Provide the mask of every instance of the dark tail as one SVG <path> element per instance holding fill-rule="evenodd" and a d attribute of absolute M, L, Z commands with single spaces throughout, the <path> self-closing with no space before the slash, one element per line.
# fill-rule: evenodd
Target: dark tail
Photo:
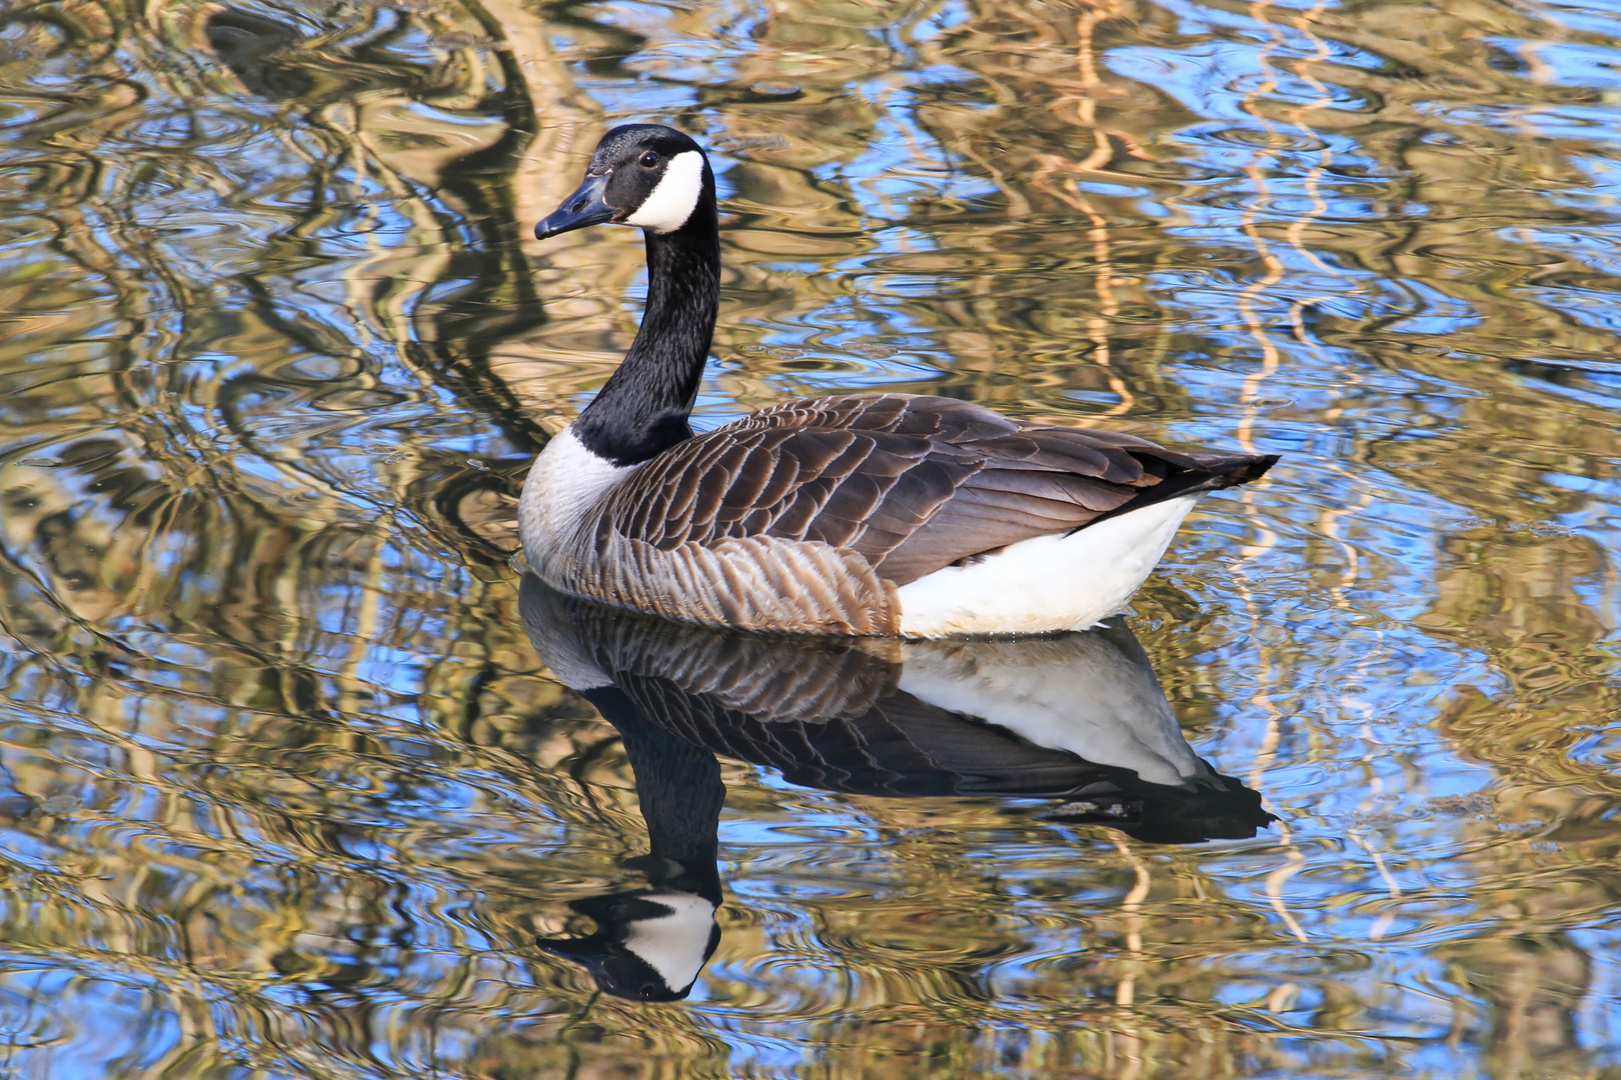
<path fill-rule="evenodd" d="M 1193 469 L 1173 466 L 1158 484 L 1144 489 L 1127 503 L 1099 517 L 1082 528 L 1184 495 L 1195 494 L 1242 485 L 1263 476 L 1281 457 L 1275 454 L 1259 455 L 1217 451 L 1197 451 L 1183 456 L 1183 460 L 1192 460 L 1199 468 Z"/>
<path fill-rule="evenodd" d="M 1280 456 L 1275 454 L 1256 455 L 1217 451 L 1199 451 L 1188 455 L 1210 474 L 1203 482 L 1190 485 L 1184 491 L 1197 491 L 1216 490 L 1241 485 L 1260 478 L 1279 460 Z"/>

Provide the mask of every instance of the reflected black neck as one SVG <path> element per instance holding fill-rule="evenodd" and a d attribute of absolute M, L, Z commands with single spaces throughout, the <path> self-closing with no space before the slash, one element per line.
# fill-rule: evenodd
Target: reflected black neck
<path fill-rule="evenodd" d="M 655 889 L 673 889 L 699 895 L 718 907 L 723 899 L 718 867 L 718 825 L 726 791 L 715 754 L 646 719 L 642 706 L 650 700 L 655 704 L 669 695 L 679 699 L 682 693 L 661 680 L 643 680 L 630 675 L 627 689 L 610 686 L 579 692 L 618 730 L 634 778 L 640 809 L 649 833 L 650 853 L 642 865 Z"/>
<path fill-rule="evenodd" d="M 688 420 L 707 359 L 718 311 L 720 255 L 714 191 L 706 189 L 685 226 L 669 234 L 645 233 L 649 276 L 648 300 L 639 332 L 622 363 L 573 426 L 578 439 L 591 451 L 623 467 L 645 461 L 693 435 Z"/>

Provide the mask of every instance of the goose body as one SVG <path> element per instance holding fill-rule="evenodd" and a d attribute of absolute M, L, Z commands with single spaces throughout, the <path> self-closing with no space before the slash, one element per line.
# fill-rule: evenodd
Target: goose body
<path fill-rule="evenodd" d="M 1157 563 L 1199 494 L 1256 479 L 1277 457 L 1223 452 L 1178 453 L 1125 433 L 1026 424 L 956 399 L 904 394 L 847 395 L 788 401 L 707 433 L 694 434 L 687 422 L 708 352 L 718 305 L 719 247 L 713 175 L 698 144 L 672 128 L 629 124 L 609 131 L 596 149 L 582 187 L 535 229 L 540 238 L 609 220 L 644 228 L 649 260 L 649 295 L 642 326 L 625 360 L 581 416 L 547 444 L 532 468 L 519 503 L 520 532 L 529 568 L 563 592 L 686 621 L 774 631 L 919 637 L 1082 630 L 1121 610 Z"/>

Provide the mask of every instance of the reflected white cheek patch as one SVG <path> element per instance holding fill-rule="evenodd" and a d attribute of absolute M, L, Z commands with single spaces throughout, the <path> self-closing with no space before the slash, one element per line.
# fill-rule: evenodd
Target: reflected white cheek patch
<path fill-rule="evenodd" d="M 714 924 L 715 906 L 695 894 L 671 892 L 647 895 L 646 899 L 657 902 L 670 910 L 668 915 L 631 922 L 625 944 L 627 949 L 659 972 L 671 990 L 680 991 L 694 982 L 705 961 Z"/>
<path fill-rule="evenodd" d="M 661 233 L 671 232 L 683 226 L 691 215 L 702 191 L 704 158 L 698 151 L 685 151 L 670 159 L 658 184 L 634 214 L 624 219 L 625 223 Z"/>

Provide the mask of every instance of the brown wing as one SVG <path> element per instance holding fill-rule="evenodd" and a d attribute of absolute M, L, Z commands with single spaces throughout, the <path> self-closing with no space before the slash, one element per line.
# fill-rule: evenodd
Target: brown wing
<path fill-rule="evenodd" d="M 614 493 L 602 526 L 667 551 L 684 544 L 754 536 L 822 542 L 862 554 L 882 576 L 899 586 L 964 559 L 1032 537 L 1072 531 L 1104 516 L 1178 494 L 1243 482 L 1263 473 L 1275 459 L 1241 455 L 1183 456 L 1136 437 L 1112 432 L 1025 425 L 973 404 L 939 397 L 885 394 L 789 401 L 680 444 L 644 465 Z"/>

